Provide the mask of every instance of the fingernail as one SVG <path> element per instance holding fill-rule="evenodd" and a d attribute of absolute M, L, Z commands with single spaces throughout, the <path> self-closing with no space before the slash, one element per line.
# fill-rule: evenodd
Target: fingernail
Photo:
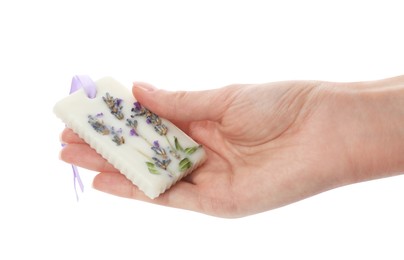
<path fill-rule="evenodd" d="M 144 91 L 150 92 L 156 90 L 156 88 L 150 84 L 143 82 L 135 82 L 134 81 L 133 86 L 140 89 Z"/>

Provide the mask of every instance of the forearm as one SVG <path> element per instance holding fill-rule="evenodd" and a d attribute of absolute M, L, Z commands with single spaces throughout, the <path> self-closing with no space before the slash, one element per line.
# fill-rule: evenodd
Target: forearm
<path fill-rule="evenodd" d="M 346 120 L 340 121 L 345 125 L 342 126 L 345 144 L 350 155 L 353 170 L 351 177 L 352 182 L 362 181 L 394 175 L 404 171 L 404 78 L 395 78 L 363 84 L 360 88 L 345 91 L 341 96 L 342 113 Z"/>

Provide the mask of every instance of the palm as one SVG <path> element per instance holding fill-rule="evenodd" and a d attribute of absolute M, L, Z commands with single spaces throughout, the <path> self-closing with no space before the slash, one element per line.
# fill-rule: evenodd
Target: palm
<path fill-rule="evenodd" d="M 301 142 L 305 134 L 299 130 L 303 123 L 308 111 L 304 111 L 309 104 L 305 104 L 313 86 L 286 83 L 285 84 L 254 86 L 237 86 L 231 88 L 232 93 L 237 93 L 227 100 L 229 108 L 223 116 L 220 124 L 211 122 L 200 122 L 192 123 L 190 127 L 193 137 L 202 142 L 208 150 L 209 159 L 205 165 L 190 175 L 187 179 L 195 184 L 205 201 L 203 210 L 211 214 L 225 215 L 229 214 L 234 215 L 257 212 L 280 206 L 291 202 L 301 195 L 297 189 L 292 188 L 295 184 L 289 181 L 293 177 L 295 181 L 300 179 L 293 175 L 297 174 L 301 167 L 293 164 L 305 155 L 300 154 L 309 147 L 302 147 Z M 292 193 L 297 190 L 297 194 Z"/>

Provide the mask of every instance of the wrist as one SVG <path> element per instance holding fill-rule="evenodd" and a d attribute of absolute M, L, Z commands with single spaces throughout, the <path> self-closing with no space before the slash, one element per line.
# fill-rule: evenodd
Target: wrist
<path fill-rule="evenodd" d="M 404 80 L 401 85 L 396 79 L 393 81 L 378 81 L 372 88 L 348 89 L 342 92 L 340 99 L 341 103 L 340 105 L 346 108 L 342 110 L 345 114 L 346 120 L 342 127 L 345 129 L 342 132 L 346 135 L 344 139 L 352 166 L 351 182 L 356 182 L 385 177 L 395 175 L 404 170 Z"/>

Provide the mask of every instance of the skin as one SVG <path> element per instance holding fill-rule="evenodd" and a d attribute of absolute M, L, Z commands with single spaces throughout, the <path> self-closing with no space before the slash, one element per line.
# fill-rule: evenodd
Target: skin
<path fill-rule="evenodd" d="M 170 92 L 158 89 L 146 83 L 134 83 L 133 93 L 137 100 L 160 116 L 172 121 L 203 146 L 207 151 L 208 159 L 202 166 L 154 200 L 148 198 L 112 166 L 69 129 L 63 131 L 61 138 L 66 145 L 61 152 L 61 159 L 69 163 L 100 172 L 94 179 L 93 187 L 98 190 L 122 197 L 145 201 L 161 205 L 185 209 L 216 216 L 230 218 L 241 217 L 266 211 L 292 203 L 325 191 L 345 185 L 395 175 L 404 170 L 404 125 L 401 120 L 404 116 L 404 76 L 371 82 L 339 83 L 312 81 L 294 81 L 247 85 L 233 85 L 217 89 L 194 92 Z"/>

